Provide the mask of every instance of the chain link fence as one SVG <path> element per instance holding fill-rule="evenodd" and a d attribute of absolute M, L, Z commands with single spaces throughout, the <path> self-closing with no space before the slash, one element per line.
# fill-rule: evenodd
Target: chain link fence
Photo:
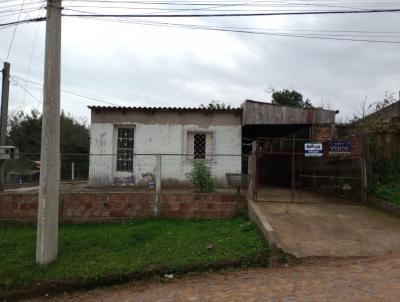
<path fill-rule="evenodd" d="M 81 182 L 83 186 L 94 187 L 125 186 L 155 188 L 157 177 L 158 165 L 160 169 L 161 186 L 165 188 L 193 187 L 190 175 L 193 170 L 194 161 L 203 161 L 210 171 L 214 187 L 228 187 L 227 174 L 242 174 L 242 167 L 247 167 L 247 155 L 209 155 L 204 159 L 194 159 L 193 155 L 183 154 L 136 154 L 125 156 L 114 154 L 105 155 L 85 154 L 60 154 L 60 180 L 64 183 L 74 183 Z M 35 186 L 39 184 L 40 174 L 40 154 L 26 153 L 20 153 L 18 159 L 7 160 L 5 168 L 5 184 L 10 187 Z"/>

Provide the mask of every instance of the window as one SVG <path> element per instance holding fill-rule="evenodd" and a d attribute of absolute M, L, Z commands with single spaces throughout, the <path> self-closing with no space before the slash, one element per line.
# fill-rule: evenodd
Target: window
<path fill-rule="evenodd" d="M 117 171 L 122 172 L 133 172 L 133 161 L 134 139 L 134 128 L 118 128 L 117 155 Z"/>
<path fill-rule="evenodd" d="M 212 156 L 213 152 L 213 132 L 205 132 L 198 131 L 194 132 L 187 132 L 187 153 L 190 159 L 205 159 L 210 160 Z"/>
<path fill-rule="evenodd" d="M 194 159 L 205 159 L 206 151 L 206 134 L 202 133 L 197 133 L 195 134 L 194 135 Z"/>

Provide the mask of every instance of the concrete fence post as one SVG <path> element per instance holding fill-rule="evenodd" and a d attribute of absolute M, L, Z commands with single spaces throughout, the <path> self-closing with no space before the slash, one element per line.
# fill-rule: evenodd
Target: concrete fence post
<path fill-rule="evenodd" d="M 161 170 L 162 158 L 161 154 L 157 154 L 156 161 L 156 170 L 155 174 L 156 180 L 156 193 L 161 193 Z"/>
<path fill-rule="evenodd" d="M 71 162 L 71 180 L 73 181 L 75 179 L 75 175 L 74 162 Z"/>
<path fill-rule="evenodd" d="M 155 171 L 156 185 L 155 204 L 155 214 L 156 216 L 160 216 L 160 212 L 161 194 L 161 180 L 162 168 L 161 170 L 162 162 L 162 156 L 161 154 L 157 154 L 156 157 L 156 167 Z"/>

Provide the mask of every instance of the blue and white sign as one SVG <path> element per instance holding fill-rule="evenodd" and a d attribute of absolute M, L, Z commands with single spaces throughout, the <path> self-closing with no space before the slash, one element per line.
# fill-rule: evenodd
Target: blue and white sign
<path fill-rule="evenodd" d="M 304 153 L 305 157 L 322 157 L 323 153 L 323 147 L 322 143 L 305 143 L 304 149 Z"/>
<path fill-rule="evenodd" d="M 350 142 L 333 142 L 329 144 L 329 155 L 332 156 L 337 156 L 350 155 L 352 150 L 352 146 Z"/>

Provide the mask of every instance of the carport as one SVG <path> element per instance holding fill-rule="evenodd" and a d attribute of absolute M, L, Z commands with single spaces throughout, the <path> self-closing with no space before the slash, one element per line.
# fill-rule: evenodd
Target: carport
<path fill-rule="evenodd" d="M 243 144 L 243 154 L 250 154 L 249 167 L 243 165 L 244 171 L 252 175 L 252 181 L 251 198 L 256 201 L 305 202 L 312 200 L 321 200 L 321 196 L 325 194 L 336 197 L 361 201 L 365 199 L 364 191 L 366 180 L 363 170 L 362 151 L 361 145 L 357 141 L 345 142 L 335 141 L 335 117 L 336 111 L 326 110 L 318 108 L 305 108 L 282 106 L 252 101 L 246 101 L 243 106 L 242 130 Z M 348 152 L 331 152 L 330 148 L 342 145 L 349 148 Z M 320 152 L 315 154 L 309 154 L 309 145 L 319 147 Z"/>
<path fill-rule="evenodd" d="M 335 140 L 335 112 L 321 109 L 287 107 L 251 101 L 247 101 L 243 107 L 243 152 L 249 151 L 248 171 L 251 176 L 249 211 L 250 216 L 260 227 L 269 242 L 298 257 L 321 256 L 335 256 L 339 257 L 354 256 L 383 255 L 400 250 L 400 220 L 396 218 L 364 205 L 366 197 L 366 171 L 362 144 L 356 140 L 340 141 Z"/>

